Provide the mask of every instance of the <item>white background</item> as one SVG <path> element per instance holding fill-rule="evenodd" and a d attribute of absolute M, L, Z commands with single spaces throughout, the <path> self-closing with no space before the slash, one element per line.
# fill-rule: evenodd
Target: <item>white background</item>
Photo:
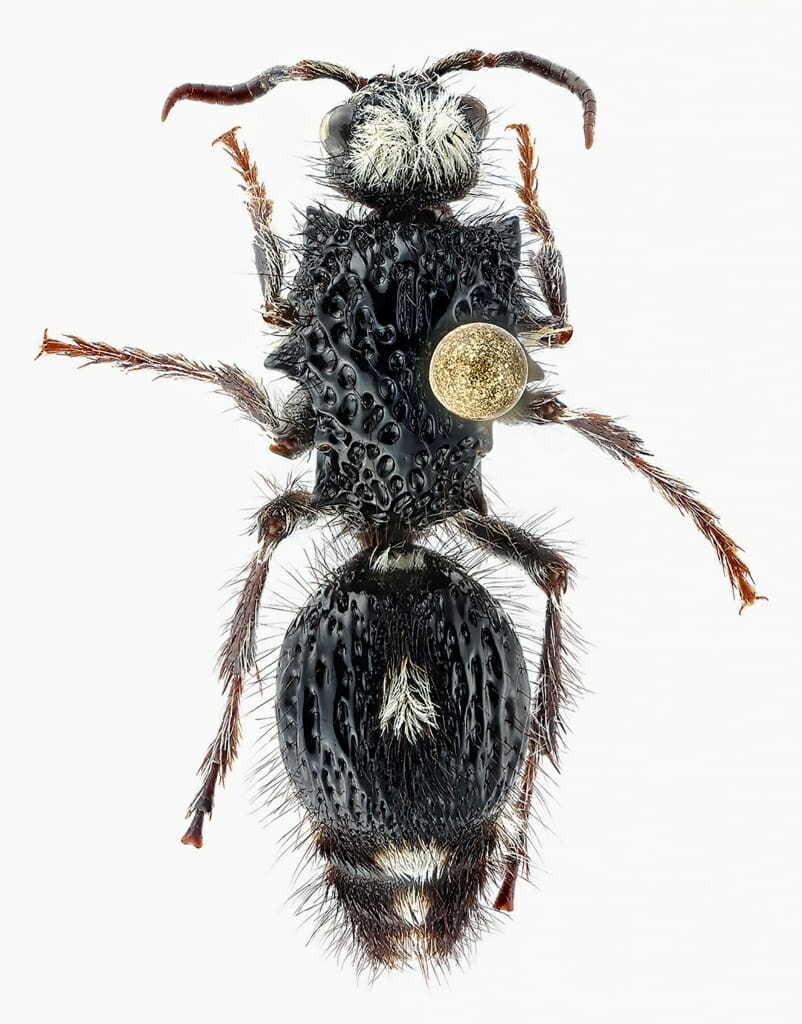
<path fill-rule="evenodd" d="M 2 163 L 5 673 L 2 688 L 2 1014 L 7 1021 L 258 1021 L 285 1017 L 358 1022 L 408 1019 L 657 1022 L 795 1021 L 799 1019 L 800 907 L 799 420 L 799 21 L 796 4 L 747 2 L 575 3 L 372 3 L 92 4 L 31 4 L 4 25 Z M 32 358 L 43 329 L 236 363 L 258 375 L 264 350 L 247 223 L 226 157 L 208 143 L 239 123 L 275 199 L 278 230 L 292 232 L 295 211 L 319 193 L 308 175 L 322 115 L 345 96 L 337 83 L 290 84 L 240 110 L 183 104 L 161 125 L 161 100 L 180 81 L 238 82 L 269 65 L 314 56 L 350 65 L 363 74 L 413 66 L 465 47 L 528 49 L 567 64 L 591 81 L 599 100 L 597 145 L 585 153 L 576 98 L 517 71 L 489 71 L 455 80 L 498 113 L 496 173 L 513 179 L 516 159 L 505 122 L 530 121 L 541 153 L 541 195 L 567 262 L 575 340 L 548 360 L 571 403 L 626 417 L 668 469 L 696 485 L 746 551 L 761 592 L 771 597 L 740 617 L 712 553 L 693 529 L 628 472 L 562 428 L 501 428 L 485 470 L 502 497 L 496 510 L 519 518 L 553 510 L 558 538 L 572 544 L 580 575 L 570 606 L 589 646 L 582 660 L 587 692 L 574 716 L 561 779 L 552 787 L 535 886 L 522 888 L 517 912 L 481 943 L 469 967 L 428 988 L 415 972 L 362 982 L 322 952 L 286 904 L 294 858 L 275 859 L 282 826 L 263 827 L 250 802 L 259 723 L 248 718 L 246 750 L 218 805 L 202 852 L 178 844 L 197 766 L 220 714 L 213 667 L 230 591 L 220 588 L 250 556 L 244 515 L 260 503 L 260 473 L 284 476 L 287 464 L 267 453 L 263 437 L 203 386 Z M 292 541 L 277 566 L 306 574 L 303 546 Z M 284 574 L 276 574 L 279 595 L 294 593 Z"/>

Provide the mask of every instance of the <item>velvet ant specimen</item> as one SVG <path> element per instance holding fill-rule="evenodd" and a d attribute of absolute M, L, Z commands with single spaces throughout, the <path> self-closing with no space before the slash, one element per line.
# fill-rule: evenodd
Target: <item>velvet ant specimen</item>
<path fill-rule="evenodd" d="M 260 383 L 239 369 L 83 340 L 43 338 L 42 352 L 209 382 L 269 435 L 271 451 L 289 459 L 315 451 L 315 479 L 311 491 L 295 485 L 263 506 L 254 519 L 257 543 L 219 660 L 226 701 L 222 722 L 201 766 L 202 784 L 189 810 L 184 843 L 199 847 L 215 796 L 238 752 L 243 685 L 255 669 L 257 617 L 274 550 L 295 529 L 328 519 L 357 552 L 329 573 L 292 620 L 279 654 L 276 690 L 277 733 L 286 776 L 310 826 L 314 858 L 323 871 L 324 907 L 362 965 L 442 967 L 459 954 L 487 916 L 490 887 L 497 887 L 493 909 L 511 911 L 518 873 L 527 867 L 527 829 L 537 771 L 545 761 L 557 762 L 568 688 L 563 599 L 573 573 L 564 555 L 544 539 L 490 514 L 482 489 L 481 461 L 492 449 L 494 419 L 523 424 L 564 424 L 648 480 L 712 545 L 742 607 L 758 599 L 748 568 L 715 515 L 685 484 L 655 466 L 637 436 L 603 414 L 573 411 L 547 385 L 532 352 L 566 343 L 571 337 L 562 257 L 539 199 L 533 142 L 526 125 L 513 125 L 519 143 L 522 216 L 538 247 L 523 275 L 518 216 L 457 218 L 449 204 L 471 194 L 479 179 L 489 115 L 477 97 L 450 93 L 441 82 L 450 73 L 508 66 L 532 73 L 571 90 L 583 104 L 585 146 L 593 144 L 597 102 L 588 84 L 568 69 L 521 51 L 487 54 L 473 49 L 441 59 L 422 71 L 364 78 L 340 66 L 308 60 L 275 68 L 237 86 L 182 85 L 169 94 L 162 117 L 181 99 L 224 104 L 247 103 L 285 81 L 327 78 L 341 83 L 351 94 L 322 120 L 327 183 L 353 204 L 345 215 L 317 205 L 307 210 L 295 277 L 285 281 L 285 246 L 271 228 L 272 205 L 235 128 L 219 137 L 243 181 L 268 325 L 284 333 L 264 364 L 296 382 L 289 399 L 278 408 Z M 540 661 L 531 685 L 518 636 L 507 613 L 458 559 L 425 545 L 433 530 L 445 523 L 466 543 L 518 566 L 545 593 L 546 607 Z"/>

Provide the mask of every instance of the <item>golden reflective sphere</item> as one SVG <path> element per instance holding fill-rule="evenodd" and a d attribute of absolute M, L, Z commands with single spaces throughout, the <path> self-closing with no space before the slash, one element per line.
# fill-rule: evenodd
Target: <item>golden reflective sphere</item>
<path fill-rule="evenodd" d="M 527 381 L 528 365 L 524 349 L 515 337 L 501 328 L 487 323 L 470 323 L 459 326 L 443 337 L 434 350 L 429 369 L 430 384 L 437 399 L 455 415 L 468 420 L 492 420 L 509 411 L 520 399 Z"/>

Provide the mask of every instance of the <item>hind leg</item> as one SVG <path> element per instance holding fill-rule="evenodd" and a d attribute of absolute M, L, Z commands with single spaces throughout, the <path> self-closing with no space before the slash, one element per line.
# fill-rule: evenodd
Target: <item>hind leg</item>
<path fill-rule="evenodd" d="M 528 868 L 527 842 L 528 825 L 537 770 L 544 757 L 557 767 L 559 743 L 564 726 L 562 715 L 565 704 L 571 675 L 567 661 L 562 610 L 562 600 L 572 575 L 572 567 L 558 550 L 522 528 L 494 517 L 465 512 L 456 517 L 459 527 L 470 537 L 487 550 L 524 570 L 545 594 L 547 602 L 539 672 L 539 684 L 533 707 L 525 765 L 516 802 L 516 810 L 519 826 L 512 850 L 506 861 L 504 878 L 493 909 L 508 911 L 513 910 L 515 885 L 521 867 Z"/>
<path fill-rule="evenodd" d="M 255 670 L 257 618 L 263 590 L 268 576 L 270 560 L 276 547 L 297 527 L 311 522 L 318 513 L 313 507 L 311 494 L 301 490 L 289 491 L 267 504 L 256 514 L 254 528 L 258 535 L 258 548 L 244 573 L 244 583 L 230 624 L 228 636 L 220 652 L 219 673 L 226 699 L 221 723 L 199 769 L 203 782 L 188 811 L 191 824 L 182 838 L 183 843 L 200 848 L 204 842 L 202 832 L 205 818 L 212 815 L 215 791 L 218 784 L 222 784 L 237 755 L 241 729 L 240 706 L 244 680 Z"/>

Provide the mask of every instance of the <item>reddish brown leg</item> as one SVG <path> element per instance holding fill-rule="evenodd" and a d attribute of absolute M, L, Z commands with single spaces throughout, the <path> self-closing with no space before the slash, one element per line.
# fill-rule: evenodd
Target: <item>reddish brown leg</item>
<path fill-rule="evenodd" d="M 555 237 L 548 218 L 540 205 L 538 196 L 537 163 L 530 128 L 524 124 L 514 124 L 507 127 L 516 132 L 518 139 L 520 184 L 515 191 L 524 206 L 524 220 L 541 242 L 538 252 L 530 257 L 530 264 L 551 317 L 544 320 L 520 321 L 518 325 L 526 342 L 543 346 L 563 345 L 570 340 L 573 330 L 568 320 L 566 283 L 562 256 L 555 243 Z"/>
<path fill-rule="evenodd" d="M 263 507 L 255 517 L 255 529 L 258 535 L 258 548 L 244 573 L 244 585 L 231 621 L 228 636 L 220 652 L 219 673 L 227 699 L 219 729 L 199 769 L 203 782 L 186 815 L 192 820 L 181 842 L 200 848 L 203 842 L 202 830 L 205 818 L 212 815 L 216 786 L 225 782 L 226 775 L 237 755 L 241 731 L 240 708 L 244 680 L 255 670 L 257 617 L 263 590 L 269 571 L 270 558 L 277 545 L 298 526 L 309 522 L 317 515 L 307 491 L 295 490 L 286 493 Z"/>
<path fill-rule="evenodd" d="M 213 366 L 191 360 L 179 354 L 154 354 L 135 348 L 118 349 L 103 342 L 89 342 L 77 336 L 67 335 L 65 340 L 50 338 L 46 331 L 37 357 L 47 353 L 86 360 L 84 365 L 113 364 L 127 371 L 150 370 L 160 377 L 183 377 L 207 382 L 234 401 L 243 414 L 262 428 L 274 440 L 270 448 L 278 454 L 293 457 L 311 446 L 311 437 L 308 422 L 302 420 L 302 406 L 296 401 L 289 415 L 276 410 L 262 384 L 237 367 L 224 364 Z"/>
<path fill-rule="evenodd" d="M 284 254 L 280 240 L 271 227 L 273 203 L 268 197 L 264 186 L 260 180 L 256 164 L 251 162 L 248 146 L 240 146 L 236 133 L 240 129 L 234 128 L 215 139 L 213 144 L 222 143 L 243 182 L 241 186 L 246 196 L 245 202 L 254 230 L 254 247 L 255 261 L 264 297 L 263 318 L 269 325 L 279 328 L 286 328 L 294 325 L 296 317 L 293 308 L 281 298 L 284 270 Z"/>
<path fill-rule="evenodd" d="M 548 594 L 539 676 L 540 686 L 534 708 L 525 764 L 515 808 L 518 828 L 511 851 L 506 858 L 504 876 L 494 904 L 494 910 L 510 912 L 514 909 L 515 886 L 521 869 L 527 874 L 529 869 L 528 844 L 529 820 L 537 771 L 543 757 L 547 757 L 554 766 L 558 767 L 559 741 L 563 728 L 561 712 L 566 692 L 560 597 Z"/>
<path fill-rule="evenodd" d="M 659 494 L 683 514 L 689 517 L 712 546 L 740 604 L 740 610 L 764 598 L 756 592 L 750 570 L 739 554 L 740 548 L 723 529 L 716 514 L 696 497 L 694 491 L 680 480 L 669 475 L 650 461 L 651 456 L 637 435 L 623 427 L 610 417 L 596 413 L 572 411 L 559 400 L 555 393 L 543 390 L 532 394 L 528 405 L 523 406 L 518 418 L 535 423 L 564 423 L 632 470 L 644 476 Z"/>
<path fill-rule="evenodd" d="M 537 770 L 544 757 L 557 767 L 560 740 L 564 727 L 562 713 L 568 693 L 570 673 L 567 664 L 562 617 L 562 599 L 572 576 L 572 567 L 559 551 L 517 526 L 488 516 L 466 512 L 457 517 L 458 524 L 470 537 L 495 554 L 522 568 L 545 593 L 547 601 L 537 694 L 534 701 L 525 764 L 515 805 L 517 831 L 505 862 L 505 872 L 493 909 L 512 912 L 516 882 L 522 867 L 528 871 L 528 827 Z"/>

